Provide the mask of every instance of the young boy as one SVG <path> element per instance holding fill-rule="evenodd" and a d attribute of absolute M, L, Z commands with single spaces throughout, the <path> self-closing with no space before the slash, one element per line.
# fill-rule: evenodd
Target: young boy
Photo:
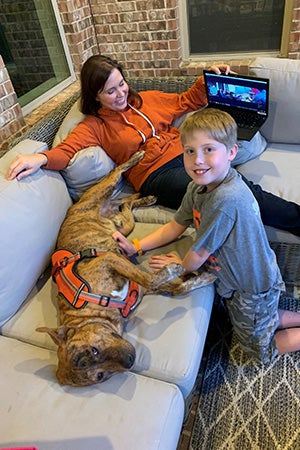
<path fill-rule="evenodd" d="M 280 294 L 284 287 L 274 252 L 270 248 L 260 216 L 258 205 L 254 197 L 235 169 L 231 168 L 231 162 L 238 152 L 236 123 L 228 113 L 207 107 L 186 119 L 181 128 L 181 136 L 184 152 L 184 162 L 185 170 L 192 180 L 180 207 L 176 213 L 173 220 L 139 241 L 130 242 L 121 234 L 117 232 L 113 236 L 123 250 L 130 255 L 162 246 L 175 240 L 194 222 L 196 230 L 196 237 L 193 245 L 182 260 L 173 254 L 152 256 L 149 263 L 154 271 L 174 261 L 183 264 L 186 273 L 193 272 L 200 268 L 203 264 L 218 277 L 215 283 L 218 294 L 225 298 L 231 322 L 244 350 L 253 357 L 264 363 L 272 361 L 277 354 L 300 350 L 300 313 L 278 310 L 278 303 Z"/>

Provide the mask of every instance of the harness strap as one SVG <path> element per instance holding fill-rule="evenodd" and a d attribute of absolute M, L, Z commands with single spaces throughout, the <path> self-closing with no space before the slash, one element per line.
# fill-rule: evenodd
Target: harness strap
<path fill-rule="evenodd" d="M 89 302 L 104 307 L 112 307 L 119 308 L 122 316 L 126 317 L 138 306 L 140 297 L 140 289 L 138 284 L 130 279 L 127 295 L 124 300 L 117 299 L 110 297 L 92 293 L 89 285 L 76 271 L 77 262 L 82 259 L 100 256 L 103 252 L 91 248 L 75 253 L 65 249 L 60 249 L 54 252 L 52 256 L 52 276 L 57 285 L 59 293 L 76 309 L 84 308 Z"/>
<path fill-rule="evenodd" d="M 100 256 L 104 252 L 98 251 L 94 248 L 89 248 L 75 253 L 74 253 L 66 249 L 59 249 L 54 252 L 52 256 L 52 276 L 55 277 L 57 271 L 65 267 L 69 264 L 73 262 L 74 263 L 81 259 L 95 257 Z"/>

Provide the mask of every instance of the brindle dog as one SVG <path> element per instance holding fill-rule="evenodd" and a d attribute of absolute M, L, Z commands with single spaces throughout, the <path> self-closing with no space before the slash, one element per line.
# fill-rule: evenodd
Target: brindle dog
<path fill-rule="evenodd" d="M 123 172 L 139 162 L 144 157 L 144 152 L 137 152 L 125 163 L 117 167 L 82 195 L 81 199 L 70 207 L 60 230 L 57 244 L 57 248 L 65 248 L 74 252 L 78 252 L 88 248 L 95 248 L 105 252 L 99 256 L 80 260 L 77 266 L 78 274 L 89 283 L 92 292 L 108 297 L 121 298 L 131 279 L 136 282 L 144 289 L 140 294 L 161 292 L 176 295 L 185 293 L 190 290 L 214 282 L 214 277 L 207 273 L 185 280 L 169 281 L 183 273 L 183 267 L 179 264 L 172 264 L 154 273 L 148 273 L 132 263 L 120 253 L 117 242 L 112 238 L 112 234 L 117 230 L 127 236 L 135 226 L 131 208 L 154 204 L 156 200 L 153 196 L 141 198 L 136 194 L 117 200 L 111 200 L 111 196 L 117 185 Z M 58 366 L 56 374 L 59 383 L 77 386 L 83 386 L 102 382 L 116 372 L 125 371 L 133 366 L 135 359 L 135 349 L 131 343 L 122 337 L 124 323 L 124 319 L 117 308 L 100 306 L 90 303 L 82 309 L 75 309 L 58 294 L 60 326 L 56 329 L 41 327 L 36 331 L 47 332 L 58 346 Z"/>

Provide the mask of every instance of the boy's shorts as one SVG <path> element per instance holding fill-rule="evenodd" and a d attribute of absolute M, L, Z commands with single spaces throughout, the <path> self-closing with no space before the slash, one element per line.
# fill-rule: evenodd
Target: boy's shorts
<path fill-rule="evenodd" d="M 275 332 L 279 325 L 278 306 L 281 288 L 277 286 L 264 293 L 256 294 L 239 293 L 235 291 L 233 295 L 230 299 L 226 299 L 226 303 L 228 310 L 230 319 L 234 330 L 237 334 L 242 348 L 247 354 L 263 363 L 268 363 L 272 361 L 278 353 L 275 338 Z"/>

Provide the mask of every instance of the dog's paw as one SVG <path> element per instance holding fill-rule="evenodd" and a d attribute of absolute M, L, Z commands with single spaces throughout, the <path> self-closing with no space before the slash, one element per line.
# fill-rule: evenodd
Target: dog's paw
<path fill-rule="evenodd" d="M 157 197 L 150 195 L 146 197 L 143 197 L 143 198 L 145 202 L 145 206 L 149 206 L 155 204 L 157 200 Z"/>
<path fill-rule="evenodd" d="M 202 285 L 209 284 L 210 284 L 214 283 L 217 278 L 214 274 L 206 271 L 205 271 L 200 274 L 199 275 L 199 282 L 203 281 L 202 282 Z"/>
<path fill-rule="evenodd" d="M 140 161 L 142 160 L 145 155 L 146 152 L 144 151 L 137 151 L 125 162 L 119 166 L 117 166 L 114 170 L 118 173 L 122 173 L 134 166 Z"/>
<path fill-rule="evenodd" d="M 189 274 L 186 276 L 182 277 L 182 283 L 186 288 L 187 289 L 191 290 L 200 287 L 208 285 L 214 283 L 217 278 L 214 274 L 211 273 L 206 271 L 203 271 L 199 273 L 193 273 Z"/>
<path fill-rule="evenodd" d="M 140 150 L 136 152 L 135 152 L 134 156 L 138 158 L 140 160 L 145 156 L 146 152 L 145 150 Z"/>
<path fill-rule="evenodd" d="M 140 150 L 140 151 L 135 152 L 130 158 L 128 161 L 131 165 L 135 165 L 136 164 L 143 159 L 146 153 L 144 150 Z"/>
<path fill-rule="evenodd" d="M 120 216 L 116 216 L 112 218 L 112 220 L 117 229 L 119 229 L 123 227 L 123 223 L 124 219 L 122 216 L 118 217 Z"/>
<path fill-rule="evenodd" d="M 155 277 L 158 284 L 162 284 L 167 282 L 183 274 L 184 270 L 183 266 L 181 264 L 177 263 L 172 263 L 168 265 L 167 265 L 158 271 L 156 272 Z"/>
<path fill-rule="evenodd" d="M 183 266 L 181 264 L 177 263 L 174 262 L 164 267 L 169 271 L 169 272 L 171 276 L 176 277 L 176 276 L 180 276 L 185 270 Z"/>

